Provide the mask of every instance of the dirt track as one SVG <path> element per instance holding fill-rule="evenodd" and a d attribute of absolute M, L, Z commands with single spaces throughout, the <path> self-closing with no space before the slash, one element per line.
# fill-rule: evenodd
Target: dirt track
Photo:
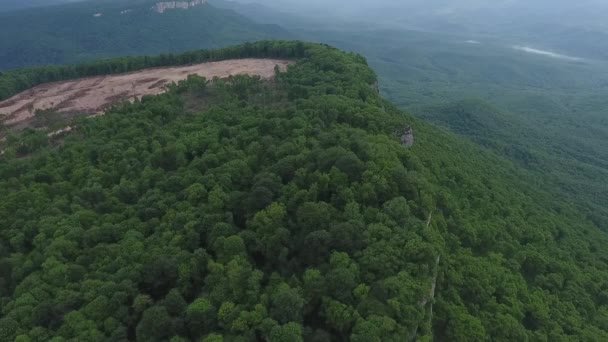
<path fill-rule="evenodd" d="M 92 77 L 67 81 L 42 84 L 18 94 L 0 103 L 0 121 L 4 121 L 7 126 L 14 126 L 22 124 L 31 119 L 37 110 L 53 109 L 63 113 L 81 113 L 87 115 L 100 113 L 109 106 L 117 102 L 141 97 L 145 95 L 156 95 L 165 91 L 164 86 L 170 83 L 185 79 L 189 74 L 196 74 L 211 79 L 215 77 L 227 77 L 231 75 L 244 74 L 258 75 L 264 78 L 270 78 L 274 76 L 274 69 L 277 65 L 284 70 L 290 62 L 285 60 L 259 59 L 240 59 L 206 63 L 182 67 L 178 67 L 147 69 L 125 74 L 106 76 Z"/>

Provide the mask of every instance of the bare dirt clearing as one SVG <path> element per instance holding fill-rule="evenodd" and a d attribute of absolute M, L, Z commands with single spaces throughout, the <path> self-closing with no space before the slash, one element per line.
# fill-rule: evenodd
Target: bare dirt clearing
<path fill-rule="evenodd" d="M 191 74 L 196 74 L 211 79 L 215 77 L 223 78 L 232 75 L 244 74 L 257 75 L 263 78 L 273 78 L 275 65 L 284 70 L 291 62 L 286 60 L 266 59 L 240 59 L 206 63 L 189 66 L 147 69 L 125 74 L 93 77 L 43 84 L 20 93 L 0 103 L 0 122 L 9 127 L 24 127 L 32 120 L 37 110 L 52 110 L 62 113 L 77 113 L 85 115 L 99 114 L 111 105 L 121 101 L 129 101 L 147 95 L 156 95 L 164 92 L 167 84 L 185 79 Z"/>

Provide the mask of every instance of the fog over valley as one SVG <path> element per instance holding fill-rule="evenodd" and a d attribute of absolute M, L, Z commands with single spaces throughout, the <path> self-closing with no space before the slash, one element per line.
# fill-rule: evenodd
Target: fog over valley
<path fill-rule="evenodd" d="M 558 55 L 591 58 L 608 59 L 608 23 L 605 19 L 608 15 L 608 2 L 600 0 L 567 1 L 563 0 L 552 1 L 546 0 L 500 0 L 496 1 L 466 0 L 453 1 L 449 0 L 399 0 L 361 1 L 331 0 L 327 1 L 313 0 L 304 2 L 292 0 L 237 0 L 243 3 L 255 3 L 265 5 L 274 9 L 304 16 L 315 16 L 333 24 L 354 22 L 365 28 L 410 29 L 457 34 L 470 34 L 494 36 L 509 40 L 511 45 L 526 46 L 543 51 L 550 51 Z"/>
<path fill-rule="evenodd" d="M 581 61 L 582 59 L 578 57 L 569 56 L 549 51 L 547 51 L 530 47 L 524 46 L 513 46 L 514 49 L 530 53 L 535 54 L 546 56 L 554 58 L 561 59 L 576 61 Z"/>

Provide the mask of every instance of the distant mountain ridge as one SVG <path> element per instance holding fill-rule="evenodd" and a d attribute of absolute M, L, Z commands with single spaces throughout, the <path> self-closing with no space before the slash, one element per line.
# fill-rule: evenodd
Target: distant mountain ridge
<path fill-rule="evenodd" d="M 301 16 L 293 26 L 289 21 L 285 27 L 317 28 L 317 23 L 325 27 L 351 24 L 351 28 L 403 29 L 449 34 L 485 35 L 500 39 L 508 39 L 514 44 L 525 44 L 567 55 L 573 55 L 591 59 L 608 60 L 608 26 L 605 19 L 608 14 L 608 2 L 600 0 L 583 0 L 574 2 L 562 0 L 551 1 L 545 0 L 528 1 L 520 0 L 501 0 L 497 1 L 461 0 L 457 1 L 441 0 L 424 1 L 420 0 L 385 0 L 378 2 L 359 0 L 310 0 L 305 2 L 293 0 L 238 0 L 234 1 L 210 0 L 219 3 L 231 3 L 225 5 L 248 17 L 264 19 L 270 17 L 261 10 L 255 10 L 261 4 L 275 11 L 282 11 L 293 17 Z M 306 26 L 302 17 L 308 17 L 309 21 L 315 20 L 315 26 Z"/>
<path fill-rule="evenodd" d="M 170 2 L 141 0 L 127 2 L 114 0 L 64 4 L 56 6 L 0 13 L 0 41 L 2 45 L 0 52 L 0 70 L 4 70 L 32 66 L 66 64 L 127 55 L 150 55 L 164 53 L 176 53 L 196 49 L 217 48 L 252 41 L 268 39 L 288 39 L 292 34 L 277 25 L 269 25 L 257 23 L 231 10 L 221 9 L 208 4 L 206 0 L 174 1 Z M 24 21 L 30 24 L 24 26 Z"/>

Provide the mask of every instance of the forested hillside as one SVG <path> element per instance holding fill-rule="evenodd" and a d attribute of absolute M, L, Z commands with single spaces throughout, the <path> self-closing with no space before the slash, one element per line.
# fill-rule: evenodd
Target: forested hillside
<path fill-rule="evenodd" d="M 320 45 L 291 42 L 262 42 L 226 50 L 195 54 L 234 58 L 254 56 L 297 59 L 297 63 L 271 81 L 245 76 L 209 81 L 194 76 L 172 87 L 168 93 L 115 107 L 102 117 L 78 121 L 72 134 L 50 141 L 43 132 L 31 132 L 11 140 L 0 162 L 0 253 L 1 341 L 80 340 L 265 341 L 403 341 L 408 339 L 458 341 L 526 341 L 608 340 L 608 238 L 567 203 L 526 181 L 527 172 L 488 151 L 404 113 L 382 99 L 375 90 L 376 76 L 363 57 Z M 409 149 L 401 145 L 397 132 L 413 127 L 416 143 Z"/>
<path fill-rule="evenodd" d="M 419 117 L 445 127 L 503 155 L 530 171 L 534 181 L 557 196 L 565 197 L 598 226 L 608 231 L 608 147 L 608 100 L 604 95 L 608 90 L 608 64 L 600 61 L 586 60 L 577 61 L 533 54 L 515 50 L 504 41 L 475 36 L 450 35 L 409 31 L 370 30 L 342 32 L 322 30 L 309 32 L 307 37 L 365 55 L 379 75 L 381 92 L 394 103 Z"/>
<path fill-rule="evenodd" d="M 362 23 L 357 16 L 336 16 L 335 20 L 308 13 L 280 13 L 274 8 L 221 0 L 211 0 L 214 5 L 229 8 L 260 23 L 276 23 L 288 28 L 302 39 L 324 43 L 364 55 L 379 76 L 381 93 L 398 106 L 406 109 L 416 116 L 440 125 L 504 156 L 530 171 L 531 181 L 576 205 L 578 210 L 604 230 L 608 231 L 608 151 L 608 100 L 605 95 L 608 90 L 608 62 L 588 58 L 598 58 L 603 48 L 597 43 L 603 39 L 591 30 L 570 28 L 556 32 L 554 27 L 538 28 L 542 20 L 531 29 L 529 20 L 516 30 L 506 30 L 501 26 L 488 31 L 462 30 L 449 25 L 449 20 L 428 21 L 429 13 L 394 10 L 394 16 L 384 14 L 382 22 L 377 22 L 373 12 L 365 12 L 366 22 Z M 444 33 L 382 28 L 399 26 L 401 22 L 389 19 L 405 15 L 409 18 L 404 25 L 432 30 L 428 25 L 445 25 L 437 30 Z M 570 56 L 542 50 L 543 44 L 536 39 L 543 36 L 543 42 Z M 425 8 L 438 6 L 443 2 L 420 2 L 414 7 Z M 367 6 L 386 13 L 386 8 L 370 1 Z M 477 2 L 483 7 L 496 8 L 500 3 Z M 525 50 L 520 47 L 536 42 L 539 49 Z M 578 6 L 578 10 L 588 11 L 594 6 Z M 523 6 L 543 6 L 521 2 Z M 563 10 L 565 2 L 553 10 Z M 495 13 L 504 19 L 510 15 Z M 529 32 L 528 36 L 521 37 L 522 32 Z M 444 3 L 458 7 L 459 3 Z M 568 19 L 580 20 L 580 15 Z"/>
<path fill-rule="evenodd" d="M 63 64 L 95 60 L 100 58 L 182 52 L 187 50 L 217 48 L 263 39 L 282 39 L 290 37 L 289 33 L 276 25 L 265 25 L 256 23 L 230 10 L 219 9 L 208 4 L 204 4 L 186 9 L 173 9 L 159 13 L 150 9 L 159 1 L 149 0 L 134 0 L 128 1 L 106 0 L 104 1 L 87 1 L 56 6 L 0 13 L 0 70 L 41 65 Z"/>

